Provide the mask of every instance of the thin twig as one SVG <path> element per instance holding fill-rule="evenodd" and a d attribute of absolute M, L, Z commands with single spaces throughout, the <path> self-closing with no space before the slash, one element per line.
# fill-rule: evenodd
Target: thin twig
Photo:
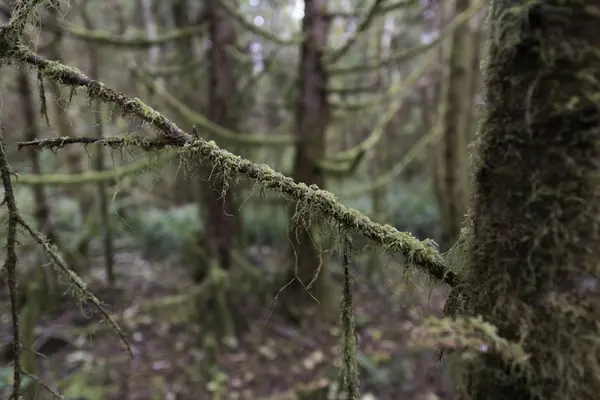
<path fill-rule="evenodd" d="M 129 135 L 126 137 L 66 137 L 46 138 L 17 142 L 18 150 L 25 148 L 33 147 L 49 149 L 53 151 L 72 144 L 88 145 L 93 144 L 99 144 L 113 148 L 128 147 L 135 145 L 147 150 L 164 148 L 168 146 L 180 146 L 179 140 L 161 137 L 152 139 L 144 138 L 134 135 Z"/>
<path fill-rule="evenodd" d="M 13 349 L 14 357 L 13 380 L 13 392 L 10 398 L 16 400 L 20 400 L 20 391 L 22 372 L 20 357 L 21 348 L 19 326 L 19 319 L 17 301 L 17 286 L 16 269 L 18 260 L 16 250 L 17 225 L 19 221 L 19 215 L 11 181 L 11 172 L 5 154 L 4 132 L 3 128 L 0 128 L 0 171 L 2 183 L 4 190 L 4 199 L 8 212 L 8 221 L 6 251 L 6 258 L 2 270 L 6 272 L 11 308 L 13 335 Z"/>
<path fill-rule="evenodd" d="M 22 371 L 23 375 L 27 376 L 28 377 L 34 381 L 39 385 L 45 390 L 51 394 L 55 399 L 64 400 L 64 397 L 61 395 L 56 391 L 40 380 L 40 379 L 33 375 L 25 371 Z"/>
<path fill-rule="evenodd" d="M 108 313 L 96 296 L 93 295 L 76 273 L 69 269 L 59 252 L 54 248 L 49 243 L 41 234 L 34 230 L 19 216 L 18 222 L 32 237 L 42 247 L 53 263 L 57 267 L 68 276 L 69 280 L 74 284 L 83 299 L 88 300 L 95 306 L 105 319 L 115 331 L 124 344 L 129 354 L 133 357 L 133 353 L 127 338 L 113 316 Z"/>

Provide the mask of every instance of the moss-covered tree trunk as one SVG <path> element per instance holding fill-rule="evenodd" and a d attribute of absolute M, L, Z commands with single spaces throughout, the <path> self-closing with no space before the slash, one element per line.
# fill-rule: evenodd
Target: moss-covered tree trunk
<path fill-rule="evenodd" d="M 327 91 L 328 75 L 322 58 L 327 46 L 329 23 L 322 13 L 327 9 L 327 0 L 306 0 L 302 28 L 304 39 L 301 45 L 298 78 L 298 91 L 296 109 L 296 133 L 299 139 L 295 156 L 293 175 L 295 181 L 323 188 L 325 183 L 324 173 L 317 164 L 325 157 L 326 131 L 330 114 Z M 290 234 L 293 248 L 292 255 L 293 261 L 286 280 L 295 279 L 286 289 L 281 299 L 284 306 L 291 315 L 296 316 L 307 305 L 316 304 L 315 297 L 323 301 L 322 294 L 326 292 L 328 284 L 326 270 L 321 265 L 321 255 L 316 245 L 318 241 L 311 229 L 305 229 L 292 223 Z M 318 270 L 319 276 L 309 289 L 305 286 L 312 282 Z"/>
<path fill-rule="evenodd" d="M 600 336 L 597 328 L 600 317 L 600 294 L 597 280 L 600 276 L 600 58 L 600 0 L 572 0 L 520 1 L 496 0 L 491 11 L 490 48 L 485 76 L 486 94 L 486 115 L 481 127 L 473 203 L 474 231 L 471 265 L 472 300 L 471 311 L 499 327 L 501 336 L 517 341 L 525 334 L 524 347 L 531 356 L 528 374 L 512 370 L 491 352 L 476 359 L 466 369 L 466 380 L 461 383 L 462 397 L 475 400 L 568 399 L 596 399 L 600 392 Z"/>

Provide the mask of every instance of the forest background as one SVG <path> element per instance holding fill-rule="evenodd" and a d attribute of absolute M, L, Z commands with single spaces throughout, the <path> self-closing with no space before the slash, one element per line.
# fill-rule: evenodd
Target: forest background
<path fill-rule="evenodd" d="M 187 399 L 338 398 L 349 376 L 346 354 L 348 339 L 345 315 L 354 322 L 358 347 L 354 357 L 364 399 L 453 398 L 454 387 L 436 352 L 441 338 L 416 330 L 431 314 L 441 316 L 448 290 L 433 262 L 429 269 L 437 283 L 411 268 L 403 252 L 387 252 L 376 239 L 397 233 L 390 227 L 367 236 L 341 233 L 337 223 L 319 218 L 319 201 L 330 205 L 327 195 L 300 202 L 285 184 L 265 192 L 253 180 L 232 178 L 232 165 L 184 157 L 169 141 L 160 139 L 151 123 L 121 118 L 118 114 L 145 116 L 162 124 L 152 111 L 114 96 L 115 104 L 104 104 L 43 77 L 34 67 L 17 64 L 3 68 L 1 122 L 16 203 L 24 222 L 45 236 L 46 253 L 37 237 L 19 239 L 16 299 L 8 285 L 0 319 L 1 354 L 0 393 L 14 390 L 13 355 L 19 354 L 24 398 L 52 398 L 52 391 L 69 399 Z M 415 235 L 403 237 L 415 246 L 417 262 L 432 248 L 446 251 L 457 241 L 468 205 L 468 149 L 475 136 L 481 82 L 479 67 L 485 42 L 482 28 L 486 10 L 482 1 L 348 0 L 273 1 L 191 0 L 72 0 L 39 6 L 33 23 L 21 31 L 23 43 L 45 59 L 59 61 L 159 111 L 180 128 L 250 161 L 270 166 L 259 177 L 264 183 L 275 170 L 309 185 L 330 191 L 347 207 L 338 212 L 356 216 L 356 209 L 373 220 Z M 56 273 L 53 245 L 64 255 L 64 263 L 82 279 Z M 21 351 L 12 346 L 15 311 L 20 318 Z M 4 24 L 15 17 L 14 1 L 0 4 Z M 117 346 L 116 326 L 127 341 L 127 349 Z M 353 316 L 344 314 L 351 286 Z M 2 209 L 2 218 L 10 225 L 10 209 Z M 10 240 L 10 230 L 1 232 L 1 241 Z M 111 315 L 111 323 L 103 322 L 103 311 Z M 103 304 L 98 312 L 94 298 Z"/>

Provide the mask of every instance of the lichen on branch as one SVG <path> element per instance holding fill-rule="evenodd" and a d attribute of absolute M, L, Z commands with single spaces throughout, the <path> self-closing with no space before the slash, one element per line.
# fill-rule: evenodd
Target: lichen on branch
<path fill-rule="evenodd" d="M 347 229 L 361 234 L 388 251 L 399 252 L 407 258 L 408 265 L 419 266 L 437 281 L 444 282 L 452 286 L 456 283 L 455 274 L 446 270 L 443 259 L 438 252 L 407 233 L 401 232 L 390 226 L 377 224 L 356 210 L 340 204 L 332 193 L 322 190 L 315 186 L 310 187 L 274 171 L 266 165 L 258 165 L 219 148 L 216 144 L 186 133 L 174 123 L 138 99 L 130 97 L 88 77 L 80 71 L 55 61 L 46 60 L 23 46 L 16 46 L 13 50 L 11 56 L 20 61 L 25 62 L 38 68 L 44 78 L 70 86 L 74 89 L 82 87 L 87 89 L 87 93 L 91 100 L 98 100 L 113 105 L 125 117 L 140 120 L 155 129 L 160 136 L 155 139 L 132 138 L 80 139 L 117 146 L 127 144 L 140 146 L 144 148 L 171 147 L 181 147 L 184 152 L 193 157 L 198 157 L 203 161 L 218 165 L 222 171 L 234 171 L 260 184 L 264 187 L 278 190 L 281 194 L 294 201 L 308 206 L 325 217 L 333 219 Z M 55 147 L 59 142 L 46 139 L 46 145 L 36 143 L 38 147 Z M 79 141 L 75 138 L 58 138 L 62 145 Z"/>
<path fill-rule="evenodd" d="M 409 233 L 401 232 L 389 225 L 381 225 L 372 221 L 355 209 L 342 205 L 333 194 L 313 185 L 309 186 L 302 183 L 296 183 L 293 179 L 275 171 L 266 165 L 260 165 L 244 159 L 218 147 L 213 141 L 208 142 L 200 138 L 190 140 L 181 144 L 182 134 L 174 135 L 173 139 L 169 138 L 170 132 L 166 131 L 166 137 L 157 138 L 155 143 L 151 140 L 147 139 L 137 144 L 144 148 L 155 149 L 161 146 L 180 147 L 183 156 L 189 159 L 198 159 L 216 166 L 222 171 L 235 172 L 254 181 L 263 188 L 276 190 L 279 194 L 290 200 L 303 205 L 302 209 L 310 209 L 312 213 L 317 213 L 336 222 L 345 229 L 359 233 L 387 251 L 399 252 L 405 256 L 409 265 L 420 266 L 434 280 L 453 286 L 458 282 L 454 273 L 447 270 L 443 259 L 436 250 L 418 240 Z M 87 143 L 91 142 L 101 144 L 105 141 L 116 147 L 127 147 L 136 146 L 136 141 L 131 138 L 114 138 L 64 138 L 42 139 L 31 142 L 19 142 L 19 148 L 30 147 L 53 149 L 68 144 Z"/>

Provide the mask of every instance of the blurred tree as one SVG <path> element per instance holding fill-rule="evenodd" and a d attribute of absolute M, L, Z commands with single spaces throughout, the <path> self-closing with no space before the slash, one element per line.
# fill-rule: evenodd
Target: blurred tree
<path fill-rule="evenodd" d="M 325 182 L 324 174 L 318 163 L 325 158 L 325 137 L 330 115 L 327 90 L 328 77 L 323 58 L 328 45 L 329 23 L 323 14 L 323 10 L 327 10 L 328 0 L 305 0 L 302 27 L 303 41 L 300 48 L 300 62 L 298 72 L 298 89 L 296 109 L 296 133 L 299 139 L 296 151 L 292 177 L 295 181 L 324 188 Z M 290 237 L 294 237 L 298 240 L 292 243 L 292 262 L 287 281 L 294 280 L 286 290 L 284 305 L 291 314 L 295 315 L 314 300 L 314 295 L 323 303 L 323 297 L 330 288 L 331 283 L 327 278 L 327 273 L 319 251 L 319 240 L 308 225 L 303 225 L 304 221 L 296 222 L 295 216 L 296 210 L 292 208 Z M 315 294 L 308 295 L 307 290 Z M 328 305 L 321 304 L 322 308 Z"/>
<path fill-rule="evenodd" d="M 440 202 L 443 228 L 441 242 L 442 247 L 447 248 L 458 239 L 462 222 L 466 213 L 468 202 L 467 159 L 468 161 L 467 146 L 471 136 L 472 127 L 471 118 L 474 102 L 472 91 L 472 81 L 476 78 L 477 70 L 473 69 L 473 54 L 476 50 L 477 41 L 475 39 L 476 32 L 470 29 L 469 24 L 465 23 L 455 29 L 454 33 L 449 41 L 449 61 L 447 83 L 440 116 L 443 121 L 444 129 L 443 138 L 439 147 L 441 161 L 438 166 L 439 170 L 438 175 L 440 190 Z M 466 12 L 471 6 L 471 0 L 455 0 L 455 14 Z"/>
<path fill-rule="evenodd" d="M 73 136 L 75 129 L 71 116 L 71 108 L 69 104 L 68 97 L 62 92 L 60 87 L 57 83 L 51 82 L 50 84 L 55 101 L 52 103 L 54 120 L 56 123 L 56 129 L 59 136 Z M 88 221 L 95 214 L 91 212 L 95 201 L 94 194 L 89 185 L 82 185 L 82 186 L 66 189 L 70 197 L 77 199 L 80 209 L 80 213 L 84 220 Z M 54 37 L 48 47 L 48 55 L 55 60 L 66 61 L 62 50 L 64 35 L 58 24 L 60 16 L 59 11 L 53 7 L 49 9 L 52 21 L 57 27 L 55 31 Z M 80 239 L 67 253 L 71 255 L 70 260 L 73 269 L 80 270 L 87 266 L 87 260 L 89 243 L 91 239 L 89 235 L 83 234 Z M 68 170 L 72 174 L 79 174 L 83 172 L 87 169 L 84 161 L 85 151 L 81 148 L 72 148 L 65 152 L 62 158 Z"/>

